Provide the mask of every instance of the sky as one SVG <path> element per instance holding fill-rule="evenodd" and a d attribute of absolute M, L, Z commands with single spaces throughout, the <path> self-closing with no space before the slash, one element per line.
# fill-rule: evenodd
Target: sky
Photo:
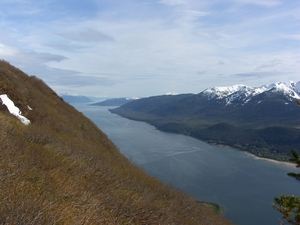
<path fill-rule="evenodd" d="M 0 0 L 0 58 L 19 68 L 29 75 L 33 75 L 40 78 L 59 94 L 66 94 L 105 97 L 145 97 L 170 93 L 199 93 L 209 87 L 243 84 L 255 87 L 276 82 L 300 81 L 300 0 L 143 0 Z"/>

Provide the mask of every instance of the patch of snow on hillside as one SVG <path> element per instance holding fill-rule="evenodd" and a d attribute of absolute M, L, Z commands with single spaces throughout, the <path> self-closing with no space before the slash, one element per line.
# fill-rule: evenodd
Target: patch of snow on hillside
<path fill-rule="evenodd" d="M 1 95 L 0 96 L 1 101 L 2 99 L 2 104 L 6 105 L 6 106 L 11 114 L 12 114 L 18 118 L 23 124 L 28 125 L 31 123 L 26 117 L 22 116 L 22 112 L 20 111 L 18 107 L 16 107 L 13 101 L 9 99 L 9 97 L 5 94 Z"/>
<path fill-rule="evenodd" d="M 141 98 L 138 97 L 127 97 L 126 100 L 137 100 Z"/>
<path fill-rule="evenodd" d="M 169 92 L 164 95 L 178 95 L 178 93 L 170 92 Z"/>
<path fill-rule="evenodd" d="M 253 88 L 249 86 L 243 85 L 244 86 L 240 86 L 238 90 L 226 98 L 226 105 L 231 104 L 233 101 L 238 100 L 243 101 L 245 103 L 249 101 L 253 95 L 254 90 Z"/>

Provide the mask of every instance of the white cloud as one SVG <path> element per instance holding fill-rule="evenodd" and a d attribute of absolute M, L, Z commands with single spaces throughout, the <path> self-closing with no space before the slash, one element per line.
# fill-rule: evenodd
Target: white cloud
<path fill-rule="evenodd" d="M 283 4 L 282 1 L 278 0 L 233 0 L 236 2 L 242 4 L 250 4 L 262 6 L 271 7 L 277 6 Z"/>
<path fill-rule="evenodd" d="M 26 51 L 18 50 L 17 56 L 16 54 L 12 60 L 18 61 L 16 62 L 29 65 L 34 64 L 45 64 L 51 62 L 60 62 L 67 59 L 65 56 L 47 53 L 41 53 L 33 51 Z"/>
<path fill-rule="evenodd" d="M 265 68 L 269 69 L 267 68 L 272 68 L 276 67 L 276 66 L 281 64 L 282 62 L 283 61 L 279 59 L 275 59 L 273 60 L 272 60 L 269 62 L 263 64 L 257 67 L 256 70 L 267 69 Z"/>
<path fill-rule="evenodd" d="M 12 56 L 16 55 L 18 51 L 15 48 L 4 45 L 0 43 L 0 58 L 4 58 L 8 56 Z"/>
<path fill-rule="evenodd" d="M 113 38 L 109 35 L 102 32 L 97 31 L 93 29 L 89 29 L 85 31 L 64 33 L 58 34 L 62 37 L 72 40 L 82 42 L 99 42 L 114 41 L 114 38 Z"/>
<path fill-rule="evenodd" d="M 48 43 L 50 44 L 45 44 L 45 46 L 49 46 L 48 47 L 56 49 L 60 51 L 74 51 L 86 48 L 86 46 L 73 44 L 65 43 L 67 44 L 63 43 Z"/>
<path fill-rule="evenodd" d="M 186 10 L 185 12 L 190 15 L 192 16 L 199 17 L 203 17 L 211 15 L 211 13 L 209 12 L 202 11 L 190 10 Z"/>
<path fill-rule="evenodd" d="M 287 35 L 282 35 L 283 38 L 288 39 L 300 41 L 300 34 L 291 34 Z"/>
<path fill-rule="evenodd" d="M 40 20 L 36 17 L 26 16 L 26 21 L 4 19 L 0 21 L 0 56 L 26 72 L 40 77 L 62 93 L 64 88 L 68 91 L 88 95 L 102 95 L 115 97 L 126 96 L 143 96 L 161 94 L 169 92 L 199 92 L 212 84 L 222 86 L 239 83 L 244 79 L 252 86 L 259 85 L 266 79 L 277 79 L 281 73 L 293 81 L 293 77 L 298 77 L 300 48 L 295 41 L 299 39 L 296 29 L 299 25 L 295 3 L 282 1 L 282 7 L 277 7 L 281 2 L 277 0 L 232 0 L 228 2 L 215 1 L 177 0 L 168 0 L 154 1 L 148 4 L 137 1 L 113 1 L 100 0 L 93 16 L 73 5 L 69 9 L 60 11 L 60 17 L 56 17 L 57 13 L 46 8 Z M 263 6 L 258 11 L 256 6 Z M 259 73 L 260 80 L 256 79 Z M 290 27 L 296 28 L 291 31 Z"/>
<path fill-rule="evenodd" d="M 187 0 L 160 0 L 159 2 L 163 4 L 172 6 L 177 5 L 183 5 L 187 4 Z"/>
<path fill-rule="evenodd" d="M 29 3 L 29 0 L 2 0 L 2 2 L 7 3 L 24 3 L 22 4 L 26 3 Z"/>

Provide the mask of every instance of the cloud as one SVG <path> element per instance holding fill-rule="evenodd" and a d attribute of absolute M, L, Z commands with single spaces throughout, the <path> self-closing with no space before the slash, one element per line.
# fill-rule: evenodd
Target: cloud
<path fill-rule="evenodd" d="M 260 70 L 263 69 L 276 67 L 278 65 L 282 64 L 282 60 L 278 59 L 275 59 L 267 63 L 261 65 L 256 68 L 256 70 Z"/>
<path fill-rule="evenodd" d="M 189 10 L 185 10 L 184 12 L 192 16 L 197 17 L 203 17 L 211 15 L 211 13 L 209 12 L 203 11 Z"/>
<path fill-rule="evenodd" d="M 41 63 L 54 62 L 52 61 L 59 62 L 63 60 L 67 59 L 67 57 L 60 55 L 48 53 L 38 53 L 33 51 L 30 51 L 26 52 L 22 52 L 20 57 L 24 56 L 25 57 L 30 58 Z"/>
<path fill-rule="evenodd" d="M 24 64 L 28 65 L 33 64 L 37 65 L 38 64 L 43 64 L 51 62 L 60 62 L 68 58 L 66 57 L 61 55 L 48 53 L 43 52 L 27 51 L 13 47 L 8 46 L 1 44 L 0 45 L 0 57 L 18 64 Z"/>
<path fill-rule="evenodd" d="M 16 55 L 17 53 L 17 49 L 16 49 L 12 47 L 7 46 L 0 43 L 0 57 L 3 58 L 10 56 Z"/>
<path fill-rule="evenodd" d="M 73 51 L 86 48 L 87 47 L 82 45 L 68 44 L 46 44 L 44 45 L 58 50 L 69 51 Z"/>
<path fill-rule="evenodd" d="M 79 32 L 69 33 L 62 33 L 58 35 L 69 40 L 70 40 L 82 42 L 112 42 L 115 40 L 112 37 L 104 33 L 97 31 L 93 29 L 87 29 L 89 30 Z"/>
<path fill-rule="evenodd" d="M 175 5 L 185 5 L 187 1 L 185 0 L 161 0 L 158 2 L 166 5 L 174 6 Z"/>
<path fill-rule="evenodd" d="M 116 82 L 112 79 L 105 77 L 89 76 L 75 75 L 77 76 L 66 77 L 68 76 L 63 77 L 59 77 L 59 78 L 55 84 L 63 85 L 68 86 L 75 86 L 79 87 L 84 86 L 89 86 L 93 87 L 102 86 L 111 86 L 115 85 Z"/>
<path fill-rule="evenodd" d="M 24 0 L 3 0 L 0 2 L 0 6 L 4 11 L 5 9 L 5 13 L 1 13 L 2 16 L 7 16 L 16 18 L 20 18 L 24 16 L 30 16 L 40 14 L 43 10 L 42 8 L 37 6 L 39 4 L 30 4 L 30 1 Z"/>
<path fill-rule="evenodd" d="M 198 74 L 196 75 L 202 75 L 206 73 L 206 71 L 202 70 L 204 71 L 199 71 L 195 72 Z"/>
<path fill-rule="evenodd" d="M 278 76 L 282 76 L 284 73 L 276 71 L 267 71 L 263 72 L 249 72 L 234 74 L 231 76 L 234 77 L 246 79 L 251 79 L 262 78 Z"/>
<path fill-rule="evenodd" d="M 300 41 L 300 34 L 290 34 L 288 35 L 284 35 L 282 36 L 283 38 L 293 40 Z"/>
<path fill-rule="evenodd" d="M 27 0 L 2 0 L 2 3 L 18 3 L 25 4 L 30 2 Z"/>
<path fill-rule="evenodd" d="M 14 4 L 7 4 L 6 8 L 2 7 L 0 25 L 0 56 L 27 73 L 40 77 L 53 87 L 58 87 L 62 92 L 64 88 L 75 91 L 82 90 L 81 94 L 95 93 L 100 95 L 127 96 L 131 94 L 141 96 L 170 92 L 197 92 L 212 85 L 220 86 L 245 81 L 259 84 L 273 82 L 282 74 L 287 74 L 284 78 L 292 80 L 298 77 L 300 49 L 298 42 L 300 36 L 294 28 L 298 27 L 300 16 L 296 1 L 266 0 L 231 0 L 227 1 L 168 0 L 144 1 L 130 0 L 126 1 L 90 0 L 75 4 L 70 1 L 54 1 L 44 0 L 37 2 L 30 0 L 3 0 L 7 3 L 14 1 Z M 38 13 L 32 15 L 18 15 L 18 11 L 25 11 L 30 8 Z M 200 82 L 193 82 L 196 78 Z M 0 6 L 4 6 L 1 1 Z"/>
<path fill-rule="evenodd" d="M 90 75 L 85 75 L 79 71 L 71 70 L 67 70 L 56 68 L 51 67 L 44 65 L 27 65 L 26 69 L 26 73 L 36 76 L 42 79 L 51 86 L 56 86 L 77 87 L 90 86 L 88 87 L 112 86 L 116 84 L 115 80 L 109 77 L 104 76 L 100 74 Z"/>
<path fill-rule="evenodd" d="M 282 4 L 282 1 L 278 0 L 234 0 L 234 2 L 241 4 L 250 4 L 255 5 L 268 7 L 272 7 L 277 6 Z"/>
<path fill-rule="evenodd" d="M 16 56 L 11 57 L 11 61 L 12 61 L 17 64 L 24 65 L 42 65 L 51 62 L 60 62 L 68 58 L 65 57 L 65 56 L 47 53 L 40 53 L 32 51 L 19 51 Z"/>

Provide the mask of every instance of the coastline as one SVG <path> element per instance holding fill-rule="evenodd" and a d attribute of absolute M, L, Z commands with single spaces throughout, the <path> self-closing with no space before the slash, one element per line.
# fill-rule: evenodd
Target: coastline
<path fill-rule="evenodd" d="M 262 160 L 278 164 L 296 168 L 296 164 L 289 162 L 285 161 L 281 161 L 267 158 L 259 157 L 247 151 L 238 149 L 227 145 L 218 144 L 212 143 L 208 143 L 214 145 L 221 147 L 228 148 L 229 148 L 240 151 L 244 152 L 244 153 L 252 158 L 254 159 L 252 160 Z"/>
<path fill-rule="evenodd" d="M 275 159 L 262 158 L 255 155 L 251 153 L 244 151 L 245 153 L 246 154 L 253 158 L 255 160 L 262 160 L 274 163 L 283 165 L 291 167 L 294 167 L 295 169 L 296 165 L 296 164 L 288 162 L 273 160 Z"/>
<path fill-rule="evenodd" d="M 259 157 L 245 150 L 237 148 L 233 146 L 223 145 L 225 144 L 219 144 L 212 141 L 213 142 L 203 140 L 199 138 L 188 135 L 183 133 L 171 131 L 166 131 L 162 129 L 160 129 L 152 123 L 151 122 L 139 119 L 134 119 L 130 117 L 126 116 L 116 112 L 114 112 L 111 110 L 109 110 L 110 112 L 118 115 L 125 118 L 132 120 L 143 122 L 147 123 L 155 127 L 157 130 L 168 133 L 175 133 L 189 136 L 197 139 L 206 143 L 210 145 L 220 146 L 221 147 L 234 149 L 238 151 L 242 151 L 253 158 L 255 160 L 263 160 L 277 164 L 283 165 L 296 168 L 296 164 L 285 161 L 280 161 L 272 159 L 267 158 Z"/>

